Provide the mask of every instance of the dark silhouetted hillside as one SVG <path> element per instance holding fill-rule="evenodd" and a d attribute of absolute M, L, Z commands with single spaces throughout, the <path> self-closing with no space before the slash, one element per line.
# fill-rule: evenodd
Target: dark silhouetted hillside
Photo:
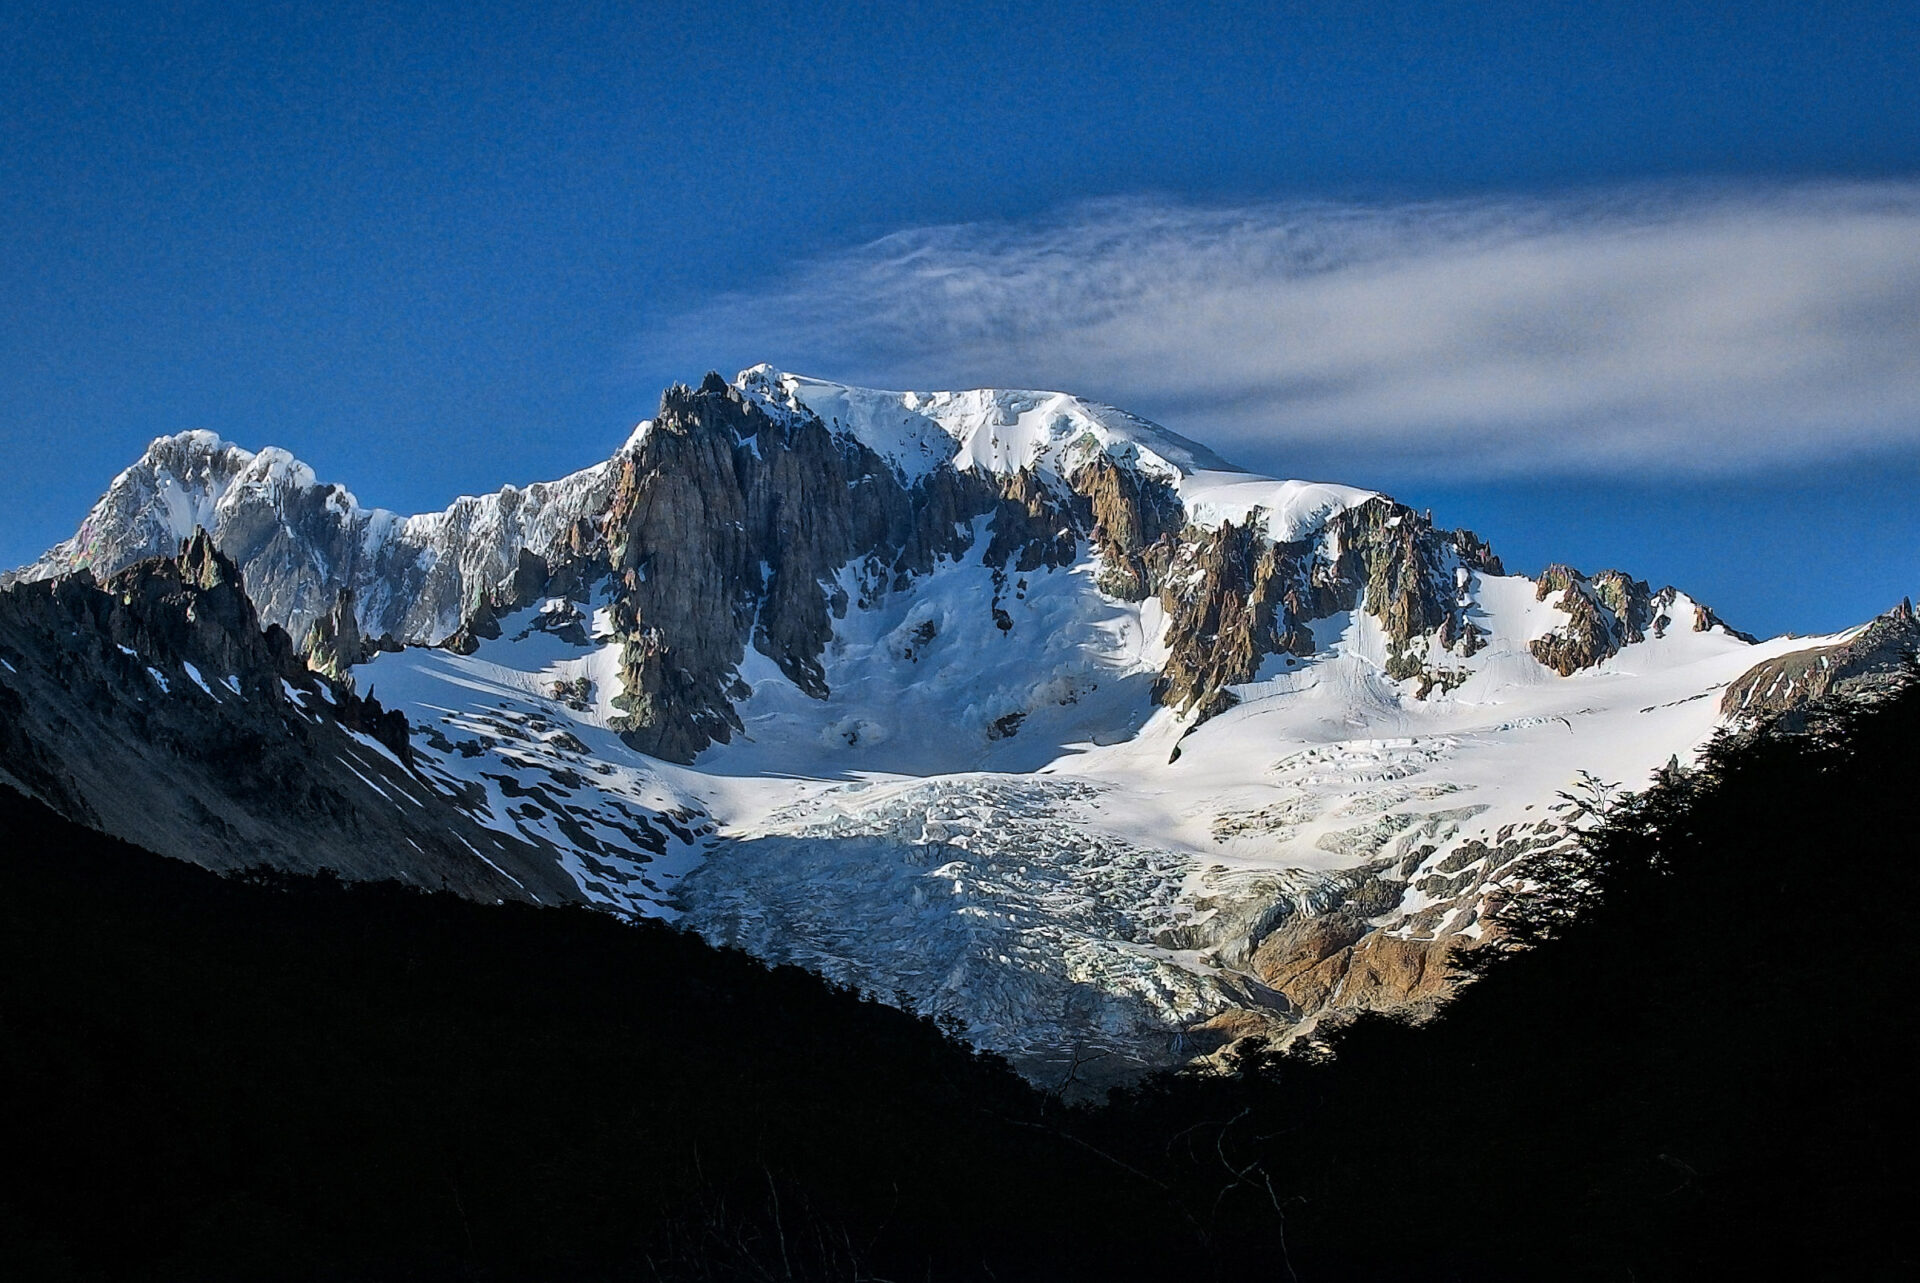
<path fill-rule="evenodd" d="M 1493 960 L 1438 1020 L 1419 1028 L 1369 1019 L 1334 1036 L 1331 1062 L 1274 1059 L 1233 1082 L 1160 1082 L 1100 1121 L 1110 1135 L 1169 1136 L 1204 1119 L 1175 1146 L 1188 1185 L 1213 1177 L 1248 1228 L 1284 1212 L 1299 1278 L 1912 1278 L 1920 1275 L 1913 1234 L 1916 1030 L 1911 994 L 1911 918 L 1920 893 L 1920 689 L 1910 684 L 1878 707 L 1829 710 L 1812 734 L 1718 740 L 1697 771 L 1674 775 L 1614 813 L 1581 854 L 1533 866 L 1541 892 L 1506 909 L 1511 938 L 1538 946 Z"/>
<path fill-rule="evenodd" d="M 15 795 L 0 796 L 0 1087 L 0 1146 L 16 1175 L 0 1207 L 0 1237 L 14 1277 L 1190 1279 L 1912 1277 L 1914 1027 L 1907 920 L 1920 900 L 1919 691 L 1910 686 L 1871 709 L 1833 713 L 1810 736 L 1731 739 L 1612 815 L 1583 853 L 1532 869 L 1544 892 L 1506 911 L 1519 949 L 1496 959 L 1440 1018 L 1420 1028 L 1368 1019 L 1331 1035 L 1332 1057 L 1259 1057 L 1236 1076 L 1162 1078 L 1097 1110 L 1064 1108 L 913 1016 L 653 924 L 326 880 L 219 878 L 78 829 Z"/>

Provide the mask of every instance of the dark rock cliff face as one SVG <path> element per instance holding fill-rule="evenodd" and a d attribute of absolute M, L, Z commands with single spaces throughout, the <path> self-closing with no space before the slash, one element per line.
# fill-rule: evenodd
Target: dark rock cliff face
<path fill-rule="evenodd" d="M 309 668 L 349 691 L 355 687 L 351 669 L 382 652 L 397 652 L 404 648 L 389 633 L 376 639 L 364 636 L 359 628 L 354 589 L 342 587 L 339 591 L 333 608 L 313 621 L 300 648 L 300 653 Z"/>
<path fill-rule="evenodd" d="M 368 657 L 353 607 L 353 594 L 351 588 L 342 588 L 337 595 L 333 608 L 314 620 L 300 648 L 302 656 L 314 671 L 341 682 L 350 683 L 350 668 Z"/>
<path fill-rule="evenodd" d="M 623 639 L 623 735 L 639 750 L 681 762 L 738 726 L 724 681 L 744 656 L 742 642 L 753 621 L 754 599 L 762 588 L 762 563 L 749 524 L 744 467 L 751 456 L 739 429 L 749 426 L 742 408 L 704 387 L 698 395 L 676 387 L 664 399 L 653 428 L 639 450 L 622 462 L 606 526 L 616 585 L 614 623 Z"/>
<path fill-rule="evenodd" d="M 0 776 L 75 820 L 210 868 L 226 870 L 262 864 L 305 873 L 325 868 L 356 878 L 397 878 L 485 899 L 571 900 L 580 896 L 549 856 L 494 834 L 458 811 L 412 771 L 407 719 L 310 670 L 280 627 L 263 628 L 233 564 L 202 531 L 175 556 L 135 564 L 98 585 L 89 573 L 14 586 L 0 593 Z"/>
<path fill-rule="evenodd" d="M 1792 653 L 1758 664 L 1728 686 L 1720 705 L 1722 715 L 1744 723 L 1772 721 L 1791 731 L 1801 725 L 1808 706 L 1824 697 L 1841 694 L 1871 700 L 1893 692 L 1920 651 L 1920 625 L 1910 599 L 1904 599 L 1894 609 L 1870 622 L 1858 635 L 1842 643 Z"/>
<path fill-rule="evenodd" d="M 646 437 L 619 464 L 604 525 L 615 625 L 623 645 L 620 733 L 639 751 L 682 762 L 741 729 L 733 704 L 748 693 L 734 677 L 749 645 L 772 660 L 797 687 L 818 699 L 829 694 L 820 660 L 837 617 L 906 588 L 940 561 L 970 552 L 976 518 L 989 518 L 984 563 L 1012 574 L 1072 564 L 1093 515 L 1085 496 L 1026 470 L 1002 477 L 939 468 L 908 487 L 874 451 L 807 414 L 772 415 L 712 373 L 699 388 L 670 388 Z M 1111 517 L 1161 537 L 1167 496 L 1142 498 L 1135 486 L 1135 508 L 1119 498 L 1105 503 Z"/>
<path fill-rule="evenodd" d="M 1023 573 L 1073 564 L 1078 552 L 1078 532 L 1086 526 L 1082 505 L 1075 503 L 1073 494 L 1057 491 L 1031 469 L 1023 469 L 999 480 L 999 494 L 993 510 L 992 536 L 985 554 L 986 564 Z"/>
<path fill-rule="evenodd" d="M 613 588 L 613 621 L 623 643 L 622 735 L 640 751 L 682 762 L 740 729 L 732 702 L 747 693 L 733 677 L 750 643 L 801 689 L 818 698 L 828 694 L 819 658 L 832 633 L 832 618 L 850 605 L 840 572 L 856 560 L 862 605 L 966 546 L 960 525 L 994 508 L 993 489 L 952 475 L 907 491 L 880 458 L 850 438 L 831 434 L 816 416 L 771 417 L 712 373 L 699 389 L 670 388 L 646 438 L 620 462 L 604 527 Z"/>

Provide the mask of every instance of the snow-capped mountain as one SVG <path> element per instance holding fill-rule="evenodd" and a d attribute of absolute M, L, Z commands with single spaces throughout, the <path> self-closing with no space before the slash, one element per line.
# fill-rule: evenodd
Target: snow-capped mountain
<path fill-rule="evenodd" d="M 250 452 L 207 432 L 193 431 L 156 439 L 139 461 L 118 476 L 75 533 L 33 564 L 0 578 L 3 583 L 43 579 L 87 569 L 102 579 L 146 558 L 170 554 L 201 528 L 241 567 L 261 617 L 300 639 L 348 593 L 365 636 L 438 643 L 454 632 L 488 593 L 512 582 L 522 552 L 550 558 L 565 550 L 578 520 L 604 507 L 612 464 L 608 462 L 557 481 L 459 499 L 444 512 L 402 517 L 384 510 L 362 508 L 346 488 L 318 482 L 311 468 L 277 447 Z"/>
<path fill-rule="evenodd" d="M 1509 575 L 1485 542 L 1368 490 L 1253 476 L 1152 422 L 1060 393 L 994 390 L 921 394 L 856 388 L 761 367 L 670 391 L 609 461 L 579 473 L 410 518 L 366 509 L 279 450 L 251 454 L 202 433 L 162 439 L 116 480 L 75 536 L 14 578 L 119 574 L 204 529 L 237 567 L 263 623 L 286 628 L 314 667 L 371 690 L 412 724 L 408 774 L 451 811 L 560 875 L 569 893 L 620 912 L 674 917 L 705 934 L 964 1022 L 973 1037 L 1039 1075 L 1067 1059 L 1108 1052 L 1113 1076 L 1202 1054 L 1245 1034 L 1288 1036 L 1332 1010 L 1429 1004 L 1447 991 L 1446 952 L 1481 937 L 1483 906 L 1524 852 L 1567 840 L 1581 812 L 1560 796 L 1592 779 L 1633 788 L 1714 732 L 1727 687 L 1835 639 L 1750 640 L 1686 595 L 1615 572 Z M 0 685 L 39 659 L 0 635 Z"/>

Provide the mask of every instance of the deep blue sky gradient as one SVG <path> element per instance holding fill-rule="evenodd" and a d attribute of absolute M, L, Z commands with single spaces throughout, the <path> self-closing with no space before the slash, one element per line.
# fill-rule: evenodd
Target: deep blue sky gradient
<path fill-rule="evenodd" d="M 371 503 L 413 512 L 501 484 L 555 476 L 604 457 L 687 368 L 666 368 L 636 338 L 654 320 L 905 225 L 1026 218 L 1090 197 L 1155 194 L 1198 200 L 1529 193 L 1651 179 L 1884 177 L 1920 175 L 1920 4 L 1441 4 L 784 6 L 315 5 L 307 4 L 8 6 L 0 10 L 0 391 L 0 465 L 9 481 L 0 562 L 18 564 L 72 530 L 109 478 L 157 434 L 205 426 L 246 445 L 282 444 Z M 1749 629 L 1819 631 L 1857 620 L 1920 586 L 1919 466 L 1904 456 L 1777 477 L 1679 484 L 1631 478 L 1427 485 L 1357 455 L 1341 480 L 1389 486 L 1449 522 L 1475 525 L 1521 570 L 1555 559 L 1679 582 Z"/>

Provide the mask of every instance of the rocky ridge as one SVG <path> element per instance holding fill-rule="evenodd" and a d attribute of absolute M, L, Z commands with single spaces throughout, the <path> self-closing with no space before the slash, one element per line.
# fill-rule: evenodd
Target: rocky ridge
<path fill-rule="evenodd" d="M 1464 587 L 1471 573 L 1505 574 L 1498 557 L 1469 530 L 1436 530 L 1430 518 L 1381 496 L 1334 515 L 1316 539 L 1277 543 L 1264 536 L 1256 513 L 1240 526 L 1229 523 L 1186 542 L 1161 593 L 1169 621 L 1169 662 L 1155 695 L 1172 706 L 1208 717 L 1232 703 L 1231 687 L 1251 681 L 1268 655 L 1310 656 L 1318 647 L 1312 623 L 1360 608 L 1379 621 L 1390 643 L 1387 673 L 1396 680 L 1417 680 L 1416 699 L 1464 677 L 1446 664 L 1450 656 L 1470 657 L 1477 648 L 1479 627 L 1468 618 Z"/>
<path fill-rule="evenodd" d="M 1735 725 L 1750 726 L 1767 720 L 1795 730 L 1809 706 L 1830 696 L 1843 695 L 1871 701 L 1892 691 L 1909 671 L 1920 651 L 1920 625 L 1910 598 L 1904 598 L 1894 608 L 1832 644 L 1808 648 L 1761 663 L 1730 684 L 1719 702 L 1722 715 Z"/>
<path fill-rule="evenodd" d="M 1550 803 L 1567 778 L 1533 762 L 1577 763 L 1590 714 L 1611 718 L 1596 743 L 1626 778 L 1699 742 L 1705 704 L 1747 644 L 1685 595 L 1613 571 L 1510 576 L 1485 541 L 1373 492 L 1249 477 L 1154 424 L 1055 393 L 877 393 L 757 369 L 674 389 L 609 461 L 553 484 L 509 489 L 419 518 L 367 511 L 278 451 L 251 455 L 201 434 L 164 439 L 117 481 L 79 534 L 15 577 L 27 581 L 121 561 L 191 519 L 263 599 L 293 666 L 347 699 L 356 680 L 398 691 L 414 727 L 398 768 L 460 818 L 521 854 L 508 877 L 534 898 L 583 898 L 619 912 L 682 915 L 699 930 L 959 1017 L 977 1039 L 1041 1066 L 1078 1041 L 1130 1065 L 1177 1063 L 1246 1034 L 1283 1037 L 1356 1007 L 1427 1008 L 1447 991 L 1449 952 L 1479 940 L 1482 911 L 1520 855 L 1571 839 L 1577 823 Z M 1637 713 L 1579 683 L 1633 673 L 1637 655 L 1678 645 L 1703 664 L 1700 677 L 1653 682 Z M 716 828 L 694 796 L 769 796 L 794 787 L 808 797 L 762 816 L 755 801 Z M 1108 813 L 1157 791 L 1191 799 L 1123 828 Z M 884 802 L 844 780 L 862 771 L 908 780 Z M 1478 767 L 1524 742 L 1527 761 Z"/>
<path fill-rule="evenodd" d="M 620 731 L 638 751 L 682 763 L 739 732 L 740 664 L 751 646 L 808 694 L 828 695 L 819 661 L 836 619 L 910 586 L 938 563 L 974 554 L 1007 576 L 1067 566 L 1091 552 L 1100 589 L 1123 602 L 1159 597 L 1168 620 L 1168 658 L 1153 697 L 1203 720 L 1231 703 L 1230 687 L 1252 679 L 1267 656 L 1312 654 L 1315 622 L 1359 607 L 1379 620 L 1393 642 L 1388 672 L 1422 696 L 1457 683 L 1482 640 L 1462 590 L 1469 572 L 1503 573 L 1498 557 L 1470 530 L 1449 531 L 1392 499 L 1358 492 L 1276 532 L 1272 511 L 1256 502 L 1209 525 L 1214 506 L 1182 496 L 1192 465 L 1229 466 L 1158 426 L 1052 394 L 1002 394 L 962 425 L 936 416 L 979 394 L 870 394 L 754 368 L 731 384 L 711 373 L 699 387 L 676 386 L 612 459 L 562 480 L 458 501 L 445 512 L 405 518 L 366 508 L 279 449 L 250 454 L 202 432 L 161 439 L 115 482 L 73 538 L 7 578 L 23 582 L 88 568 L 103 574 L 166 550 L 201 526 L 246 575 L 261 617 L 288 630 L 318 669 L 343 680 L 370 655 L 408 643 L 471 648 L 497 634 L 497 618 L 550 595 L 583 599 L 594 581 L 611 579 L 614 625 L 623 647 Z M 1531 646 L 1540 663 L 1566 677 L 1669 625 L 1663 610 L 1675 597 L 1611 569 L 1590 578 L 1554 565 L 1537 582 L 1569 619 Z M 910 468 L 900 439 L 821 418 L 803 398 L 821 388 L 933 407 Z M 1049 395 L 1068 403 L 1021 453 L 992 424 L 1034 435 L 1032 402 Z M 956 433 L 960 452 L 943 459 L 929 432 Z M 1001 620 L 1006 583 L 998 577 L 987 609 Z M 1719 626 L 1704 608 L 1690 626 Z"/>
<path fill-rule="evenodd" d="M 278 625 L 261 626 L 236 566 L 202 533 L 170 556 L 138 562 L 96 584 L 90 572 L 9 587 L 0 598 L 0 777 L 74 820 L 220 871 L 265 864 L 301 873 L 326 868 L 353 878 L 392 878 L 484 899 L 517 898 L 553 903 L 584 898 L 547 852 L 497 834 L 471 818 L 419 772 L 407 717 L 309 668 Z"/>
<path fill-rule="evenodd" d="M 607 462 L 553 482 L 506 488 L 493 495 L 461 498 L 443 512 L 404 517 L 381 509 L 364 509 L 344 486 L 318 482 L 311 468 L 277 447 L 249 452 L 206 431 L 157 438 L 135 464 L 118 475 L 73 536 L 25 567 L 0 576 L 0 587 L 88 570 L 101 579 L 147 558 L 169 555 L 199 528 L 243 571 L 260 617 L 301 640 L 350 593 L 357 630 L 363 637 L 406 643 L 442 643 L 512 590 L 526 554 L 544 563 L 564 564 L 580 536 L 578 520 L 603 511 L 613 469 Z"/>

